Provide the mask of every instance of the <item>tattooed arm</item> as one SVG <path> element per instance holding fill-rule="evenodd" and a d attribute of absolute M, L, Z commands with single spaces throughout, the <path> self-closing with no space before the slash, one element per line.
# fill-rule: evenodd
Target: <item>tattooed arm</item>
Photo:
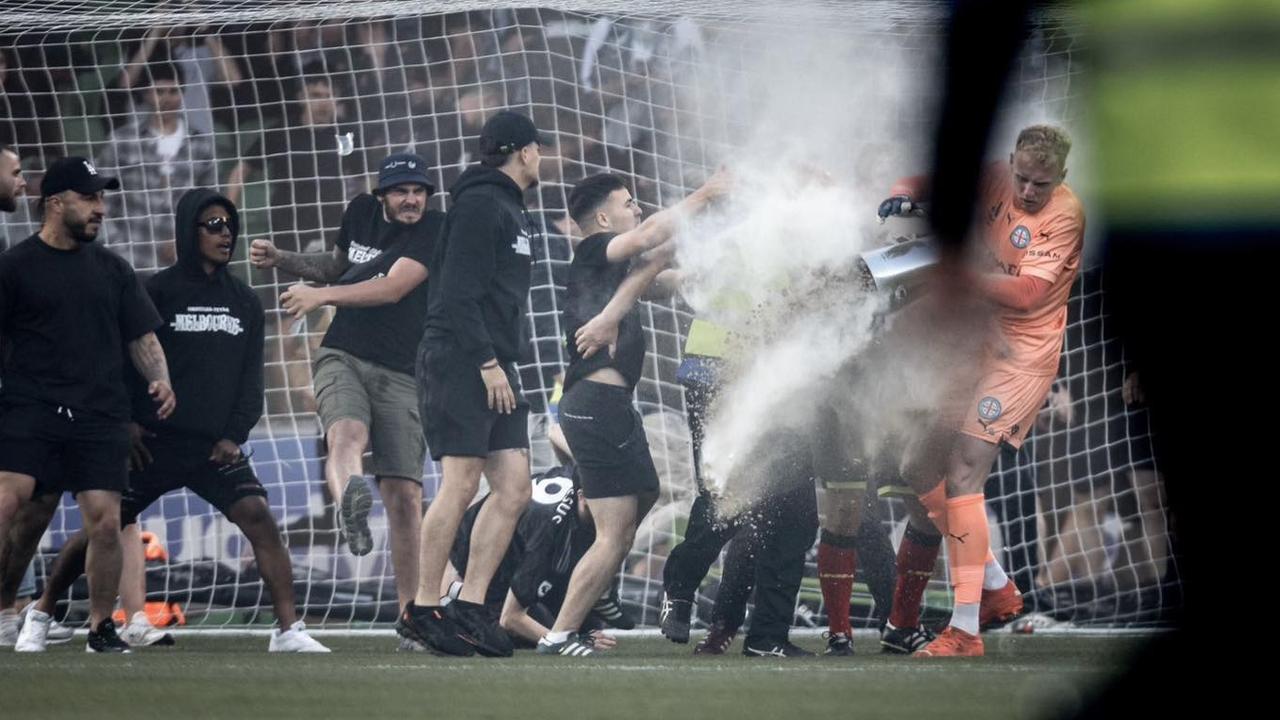
<path fill-rule="evenodd" d="M 331 283 L 337 280 L 351 265 L 344 249 L 335 246 L 332 252 L 304 253 L 278 250 L 270 240 L 258 239 L 252 242 L 250 248 L 250 261 L 256 267 L 264 269 L 275 267 L 304 279 L 316 282 Z"/>
<path fill-rule="evenodd" d="M 130 357 L 136 369 L 148 383 L 148 393 L 159 406 L 157 410 L 157 418 L 162 420 L 170 416 L 176 407 L 176 400 L 170 382 L 168 369 L 164 352 L 154 332 L 149 332 L 128 343 Z"/>

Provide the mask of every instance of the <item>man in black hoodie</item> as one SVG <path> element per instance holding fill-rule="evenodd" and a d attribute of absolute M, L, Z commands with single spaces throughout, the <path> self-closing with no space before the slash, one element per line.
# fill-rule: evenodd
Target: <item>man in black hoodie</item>
<path fill-rule="evenodd" d="M 307 634 L 294 606 L 291 560 L 265 498 L 267 494 L 240 448 L 263 413 L 264 312 L 253 290 L 225 269 L 233 254 L 240 221 L 235 206 L 226 198 L 208 189 L 194 189 L 181 196 L 174 215 L 178 263 L 149 278 L 145 288 L 165 324 L 156 332 L 170 365 L 175 391 L 188 399 L 166 421 L 160 422 L 150 408 L 145 384 L 135 371 L 126 378 L 133 400 L 131 472 L 121 503 L 121 525 L 135 525 L 139 514 L 165 493 L 186 487 L 210 503 L 243 531 L 251 544 L 280 625 L 270 638 L 271 652 L 329 652 Z M 65 543 L 36 609 L 49 614 L 83 568 L 88 541 L 82 531 Z"/>
<path fill-rule="evenodd" d="M 426 327 L 418 353 L 417 369 L 425 437 L 433 458 L 442 463 L 442 482 L 422 524 L 418 589 L 414 601 L 403 612 L 396 628 L 403 637 L 426 644 L 437 652 L 455 655 L 509 656 L 513 650 L 509 638 L 483 610 L 487 588 L 506 551 L 518 519 L 531 497 L 527 425 L 528 405 L 521 396 L 516 365 L 524 345 L 532 247 L 537 231 L 524 203 L 522 193 L 538 184 L 541 145 L 549 144 L 527 116 L 504 110 L 487 120 L 480 135 L 480 164 L 465 171 L 451 190 L 453 203 L 433 257 Z M 484 473 L 492 493 L 476 519 L 469 553 L 467 582 L 445 613 L 440 596 L 441 581 L 458 525 Z"/>
<path fill-rule="evenodd" d="M 427 306 L 428 264 L 445 215 L 425 207 L 434 190 L 424 158 L 410 154 L 392 154 L 383 160 L 375 193 L 357 195 L 346 208 L 333 255 L 282 252 L 266 240 L 254 240 L 250 258 L 260 267 L 279 267 L 305 278 L 333 284 L 323 287 L 294 284 L 281 297 L 282 308 L 296 317 L 327 304 L 338 308 L 315 356 L 313 376 L 316 400 L 327 446 L 325 480 L 338 505 L 338 520 L 351 553 L 360 557 L 373 551 L 374 541 L 367 521 L 373 496 L 362 476 L 366 471 L 375 476 L 388 518 L 391 554 L 400 606 L 409 604 L 417 587 L 418 548 L 422 506 L 422 474 L 426 453 L 418 411 L 414 363 Z M 372 451 L 369 463 L 362 463 L 366 447 Z"/>

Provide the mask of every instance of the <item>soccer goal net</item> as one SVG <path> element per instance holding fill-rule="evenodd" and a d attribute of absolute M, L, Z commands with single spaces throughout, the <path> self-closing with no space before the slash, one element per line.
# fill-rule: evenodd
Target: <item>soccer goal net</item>
<path fill-rule="evenodd" d="M 172 215 L 177 197 L 191 186 L 215 187 L 238 202 L 244 223 L 232 270 L 252 285 L 266 309 L 266 412 L 247 445 L 293 556 L 298 600 L 313 627 L 360 628 L 394 619 L 396 603 L 384 515 L 374 504 L 375 552 L 357 559 L 340 543 L 322 471 L 325 449 L 316 417 L 310 366 L 332 314 L 320 310 L 297 322 L 280 309 L 279 296 L 296 278 L 247 265 L 247 240 L 262 237 L 295 252 L 330 250 L 346 201 L 370 188 L 382 156 L 407 149 L 426 157 L 438 192 L 430 204 L 447 210 L 449 186 L 476 157 L 480 125 L 498 108 L 523 110 L 558 141 L 528 202 L 546 233 L 535 249 L 523 388 L 533 410 L 529 428 L 534 472 L 555 464 L 546 438 L 557 375 L 567 366 L 560 312 L 571 249 L 565 197 L 573 181 L 602 170 L 622 174 L 647 212 L 676 203 L 720 164 L 756 167 L 761 202 L 784 190 L 767 182 L 773 160 L 820 167 L 846 186 L 851 238 L 892 231 L 873 228 L 875 205 L 896 177 L 923 167 L 936 105 L 944 19 L 933 2 L 692 2 L 688 0 L 544 0 L 523 8 L 486 0 L 333 1 L 329 0 L 13 1 L 0 2 L 0 140 L 16 147 L 33 188 L 50 161 L 70 153 L 88 156 L 124 186 L 110 198 L 102 240 L 145 275 L 174 262 Z M 1059 383 L 1026 447 L 1003 455 L 987 486 L 995 549 L 1035 608 L 1057 621 L 1115 627 L 1160 623 L 1179 598 L 1161 477 L 1152 460 L 1144 407 L 1125 388 L 1128 371 L 1109 324 L 1093 242 L 1072 297 Z M 695 488 L 683 390 L 675 377 L 694 310 L 680 299 L 643 304 L 650 346 L 637 396 L 663 487 L 619 578 L 622 598 L 644 624 L 655 624 L 664 558 L 681 537 Z M 193 494 L 178 491 L 155 504 L 140 520 L 168 553 L 148 565 L 148 598 L 179 603 L 194 627 L 243 627 L 270 621 L 270 610 L 247 543 L 229 522 Z M 1046 119 L 1078 131 L 1072 176 L 1088 205 L 1087 146 L 1070 25 L 1044 14 L 1035 24 L 1013 75 L 996 147 L 1008 147 L 1018 125 Z M 68 496 L 42 542 L 37 574 L 81 520 Z M 796 610 L 796 625 L 825 624 L 812 554 Z M 0 220 L 7 247 L 29 235 L 37 223 L 33 201 Z M 876 516 L 895 543 L 905 517 L 898 501 L 885 496 Z M 930 608 L 949 607 L 945 561 L 940 563 L 926 601 Z M 859 581 L 851 612 L 866 625 L 876 623 L 871 597 Z M 805 253 L 791 221 L 777 222 L 774 243 Z M 696 617 L 704 618 L 720 572 L 712 568 Z M 72 589 L 70 618 L 83 616 L 84 585 Z M 429 462 L 423 473 L 429 499 L 440 474 Z M 179 127 L 154 121 L 164 108 L 181 119 Z"/>

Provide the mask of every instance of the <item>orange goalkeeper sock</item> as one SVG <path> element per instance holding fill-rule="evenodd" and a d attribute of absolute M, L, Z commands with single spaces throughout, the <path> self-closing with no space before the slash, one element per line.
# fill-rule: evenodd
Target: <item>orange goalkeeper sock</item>
<path fill-rule="evenodd" d="M 947 533 L 948 550 L 952 581 L 955 591 L 955 610 L 953 614 L 952 625 L 975 636 L 978 632 L 978 607 L 980 606 L 986 560 L 988 555 L 990 534 L 983 495 L 979 493 L 949 499 L 946 503 L 949 529 Z"/>

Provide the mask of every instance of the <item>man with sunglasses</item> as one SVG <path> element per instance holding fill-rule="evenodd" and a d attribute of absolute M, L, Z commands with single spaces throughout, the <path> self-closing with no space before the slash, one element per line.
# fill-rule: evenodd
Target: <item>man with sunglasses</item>
<path fill-rule="evenodd" d="M 294 606 L 291 560 L 260 484 L 241 448 L 263 412 L 264 312 L 253 290 L 226 270 L 234 252 L 240 219 L 232 201 L 208 189 L 196 189 L 183 194 L 174 213 L 178 262 L 149 279 L 145 287 L 165 323 L 156 333 L 167 357 L 176 391 L 185 398 L 183 406 L 162 422 L 149 407 L 145 384 L 135 373 L 126 378 L 133 402 L 133 420 L 129 425 L 131 473 L 119 508 L 131 571 L 122 578 L 121 593 L 130 622 L 124 636 L 138 644 L 154 644 L 164 636 L 149 628 L 143 610 L 141 547 L 136 525 L 139 514 L 164 494 L 185 487 L 204 499 L 240 528 L 250 542 L 280 626 L 269 639 L 270 652 L 329 652 L 309 635 Z M 52 614 L 56 603 L 83 569 L 88 542 L 84 532 L 72 537 L 61 550 L 37 607 L 40 619 Z M 29 619 L 18 642 L 17 651 L 43 651 L 44 635 Z"/>

